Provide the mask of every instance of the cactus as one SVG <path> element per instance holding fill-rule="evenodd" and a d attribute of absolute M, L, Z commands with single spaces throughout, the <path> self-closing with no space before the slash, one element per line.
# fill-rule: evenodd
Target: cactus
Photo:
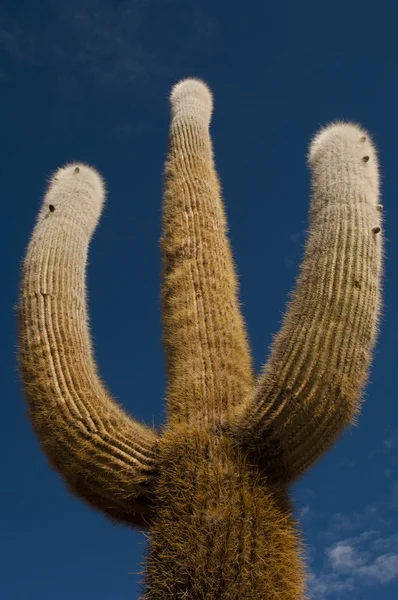
<path fill-rule="evenodd" d="M 308 157 L 313 176 L 309 234 L 303 264 L 280 331 L 273 342 L 269 359 L 256 380 L 245 325 L 239 308 L 237 279 L 227 233 L 227 226 L 209 131 L 213 97 L 206 84 L 194 78 L 177 83 L 171 94 L 172 115 L 165 178 L 162 239 L 163 269 L 162 302 L 167 371 L 167 421 L 160 430 L 139 424 L 116 404 L 98 376 L 91 345 L 86 307 L 85 272 L 89 242 L 100 216 L 105 194 L 103 181 L 94 169 L 83 164 L 69 164 L 53 175 L 24 260 L 19 310 L 19 355 L 21 372 L 32 424 L 52 467 L 61 473 L 70 491 L 115 520 L 149 532 L 143 598 L 148 599 L 301 599 L 307 597 L 304 547 L 289 495 L 289 487 L 333 444 L 346 426 L 357 421 L 377 332 L 381 300 L 382 240 L 377 155 L 368 133 L 356 124 L 339 122 L 325 127 L 312 141 Z"/>

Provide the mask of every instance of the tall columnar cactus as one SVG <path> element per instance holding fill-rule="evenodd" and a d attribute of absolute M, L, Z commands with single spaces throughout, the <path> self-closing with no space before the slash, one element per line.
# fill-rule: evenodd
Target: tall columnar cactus
<path fill-rule="evenodd" d="M 324 128 L 312 141 L 308 158 L 312 172 L 312 196 L 309 233 L 303 264 L 280 333 L 275 337 L 268 362 L 255 380 L 245 327 L 239 308 L 237 283 L 209 132 L 213 98 L 205 83 L 190 78 L 175 85 L 171 95 L 172 114 L 163 209 L 163 281 L 162 294 L 168 379 L 168 420 L 160 432 L 138 423 L 115 404 L 97 373 L 89 334 L 85 290 L 85 269 L 89 241 L 97 223 L 104 199 L 104 184 L 96 171 L 83 164 L 69 164 L 53 175 L 24 262 L 20 306 L 20 366 L 32 424 L 52 465 L 62 474 L 70 490 L 113 519 L 150 531 L 144 597 L 150 599 L 303 599 L 306 595 L 303 549 L 289 498 L 289 486 L 309 468 L 358 414 L 375 341 L 380 310 L 382 243 L 377 156 L 368 134 L 356 124 L 337 123 Z"/>

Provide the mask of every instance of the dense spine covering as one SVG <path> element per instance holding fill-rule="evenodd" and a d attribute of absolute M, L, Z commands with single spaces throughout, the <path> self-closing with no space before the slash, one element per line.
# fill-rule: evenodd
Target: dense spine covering
<path fill-rule="evenodd" d="M 335 123 L 321 130 L 310 145 L 309 162 L 312 172 L 312 194 L 309 235 L 301 271 L 280 332 L 274 339 L 270 356 L 257 383 L 253 397 L 241 404 L 232 430 L 239 441 L 261 456 L 269 473 L 278 480 L 288 483 L 296 479 L 327 450 L 348 424 L 354 423 L 361 406 L 361 393 L 367 378 L 380 315 L 382 262 L 382 240 L 378 164 L 376 152 L 368 133 L 358 126 L 350 123 Z"/>
<path fill-rule="evenodd" d="M 86 303 L 85 276 L 88 246 L 101 212 L 104 196 L 103 182 L 95 170 L 83 164 L 70 164 L 56 172 L 51 181 L 36 223 L 24 262 L 19 311 L 19 344 L 20 366 L 32 424 L 52 465 L 62 474 L 70 490 L 114 519 L 142 526 L 150 516 L 150 498 L 155 465 L 156 437 L 153 431 L 131 419 L 111 398 L 98 376 L 89 333 Z"/>
<path fill-rule="evenodd" d="M 171 95 L 172 110 L 163 207 L 163 269 L 162 306 L 168 382 L 167 399 L 168 419 L 160 434 L 132 419 L 113 401 L 97 373 L 88 326 L 85 279 L 88 246 L 102 209 L 104 194 L 103 182 L 95 170 L 83 164 L 70 164 L 53 175 L 24 260 L 19 313 L 20 366 L 32 424 L 52 465 L 62 474 L 70 490 L 113 519 L 150 529 L 145 578 L 144 600 L 241 600 L 304 600 L 306 593 L 303 546 L 289 497 L 289 485 L 314 463 L 358 414 L 376 337 L 381 303 L 382 239 L 377 155 L 369 136 L 359 125 L 338 122 L 320 131 L 310 146 L 309 161 L 312 172 L 312 197 L 309 233 L 303 264 L 281 329 L 273 342 L 270 358 L 255 382 L 244 320 L 239 309 L 238 287 L 209 130 L 213 103 L 210 89 L 198 79 L 189 79 L 176 84 Z"/>
<path fill-rule="evenodd" d="M 206 85 L 199 80 L 189 79 L 176 84 L 171 93 L 171 121 L 168 156 L 166 165 L 163 210 L 163 288 L 164 340 L 167 357 L 168 392 L 167 397 L 169 422 L 197 422 L 206 427 L 226 419 L 235 405 L 252 390 L 253 376 L 249 346 L 237 296 L 237 281 L 230 246 L 227 237 L 227 225 L 218 177 L 215 169 L 209 126 L 212 109 L 212 96 Z"/>
<path fill-rule="evenodd" d="M 157 489 L 158 493 L 145 568 L 143 600 L 175 600 L 179 598 L 198 600 L 205 598 L 209 600 L 301 600 L 306 597 L 304 550 L 301 540 L 301 533 L 293 516 L 287 491 L 283 486 L 269 485 L 259 468 L 246 460 L 244 454 L 235 448 L 227 437 L 219 437 L 196 427 L 177 426 L 166 432 L 160 443 L 160 476 Z"/>

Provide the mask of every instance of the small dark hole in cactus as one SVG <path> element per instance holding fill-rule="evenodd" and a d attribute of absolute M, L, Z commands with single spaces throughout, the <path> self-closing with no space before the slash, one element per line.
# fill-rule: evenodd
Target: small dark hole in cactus
<path fill-rule="evenodd" d="M 79 167 L 76 167 L 74 170 L 75 175 L 77 173 L 79 173 L 80 169 Z"/>
<path fill-rule="evenodd" d="M 51 204 L 50 203 L 49 208 L 50 212 L 54 212 L 55 210 L 55 206 Z"/>
<path fill-rule="evenodd" d="M 366 163 L 368 162 L 370 157 L 368 155 L 363 157 L 362 156 L 362 160 L 365 164 Z"/>
<path fill-rule="evenodd" d="M 366 140 L 366 136 L 362 136 L 360 140 L 361 142 L 365 142 Z"/>
<path fill-rule="evenodd" d="M 379 233 L 381 230 L 382 229 L 378 226 L 372 228 L 372 233 L 375 234 Z"/>
<path fill-rule="evenodd" d="M 382 211 L 383 207 L 383 205 L 381 204 L 377 204 L 376 208 L 378 211 Z"/>
<path fill-rule="evenodd" d="M 354 285 L 357 289 L 360 289 L 361 287 L 360 282 L 357 280 L 355 280 Z"/>

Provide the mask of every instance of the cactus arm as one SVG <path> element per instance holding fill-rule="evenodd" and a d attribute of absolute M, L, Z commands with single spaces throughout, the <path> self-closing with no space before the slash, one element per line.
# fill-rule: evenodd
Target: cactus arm
<path fill-rule="evenodd" d="M 212 96 L 207 86 L 199 80 L 188 79 L 176 84 L 171 93 L 172 110 L 168 154 L 165 172 L 165 187 L 163 207 L 163 232 L 161 243 L 163 258 L 163 276 L 162 295 L 164 332 L 163 337 L 167 359 L 168 391 L 167 395 L 169 423 L 196 421 L 206 426 L 225 419 L 236 403 L 253 390 L 253 378 L 251 360 L 246 333 L 237 296 L 238 285 L 228 238 L 225 213 L 220 191 L 220 185 L 215 168 L 209 126 L 212 109 Z"/>
<path fill-rule="evenodd" d="M 362 400 L 361 394 L 367 378 L 378 327 L 381 302 L 382 244 L 378 167 L 376 152 L 368 134 L 357 125 L 346 123 L 336 123 L 320 131 L 310 146 L 309 161 L 312 172 L 312 195 L 309 236 L 299 277 L 281 329 L 273 341 L 269 360 L 259 378 L 253 397 L 241 406 L 232 429 L 233 436 L 259 453 L 267 465 L 267 471 L 285 482 L 292 482 L 322 455 L 348 424 L 355 422 Z"/>
<path fill-rule="evenodd" d="M 99 378 L 93 356 L 86 306 L 85 275 L 88 245 L 100 215 L 104 196 L 103 184 L 97 172 L 85 165 L 70 164 L 58 171 L 53 177 L 44 200 L 24 261 L 19 309 L 19 350 L 20 368 L 31 421 L 52 466 L 61 473 L 70 491 L 81 497 L 94 507 L 103 511 L 114 520 L 120 520 L 138 526 L 145 526 L 150 517 L 152 488 L 156 470 L 156 456 L 157 438 L 154 431 L 134 421 L 112 399 Z"/>

